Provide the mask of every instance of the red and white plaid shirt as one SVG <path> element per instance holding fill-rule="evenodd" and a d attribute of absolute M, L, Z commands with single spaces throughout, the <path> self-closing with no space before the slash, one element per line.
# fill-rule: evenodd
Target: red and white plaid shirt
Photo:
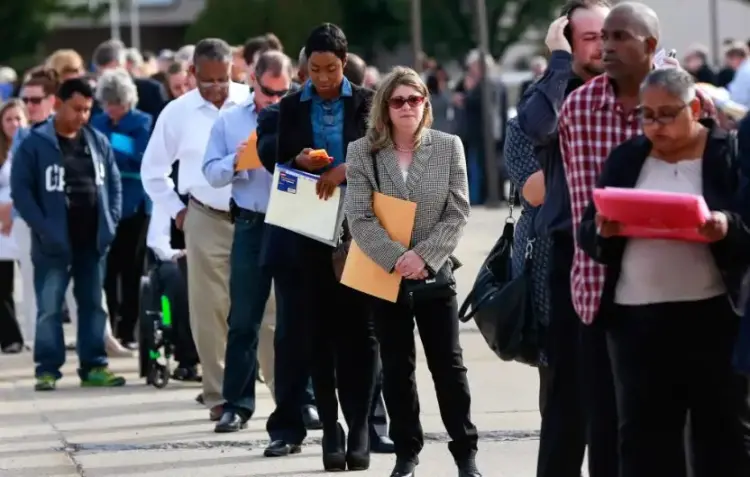
<path fill-rule="evenodd" d="M 570 195 L 574 231 L 578 230 L 585 210 L 589 203 L 603 165 L 612 149 L 634 136 L 642 133 L 639 119 L 635 111 L 626 112 L 617 100 L 613 87 L 607 75 L 599 75 L 571 93 L 561 108 L 558 127 L 562 157 Z M 571 276 L 572 299 L 575 310 L 584 323 L 591 325 L 598 311 L 605 280 L 605 266 L 596 263 L 579 248 L 576 241 Z M 703 103 L 704 115 L 715 117 L 716 112 L 712 102 L 698 90 L 698 95 Z"/>

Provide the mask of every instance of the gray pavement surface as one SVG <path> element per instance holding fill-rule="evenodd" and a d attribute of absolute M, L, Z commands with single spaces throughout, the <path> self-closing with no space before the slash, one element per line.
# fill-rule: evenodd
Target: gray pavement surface
<path fill-rule="evenodd" d="M 248 429 L 234 434 L 215 434 L 206 409 L 194 402 L 200 386 L 173 382 L 161 390 L 146 386 L 139 377 L 136 358 L 112 359 L 111 368 L 127 377 L 128 385 L 118 389 L 82 389 L 75 374 L 76 353 L 70 353 L 57 392 L 36 394 L 33 390 L 33 366 L 31 353 L 14 356 L 0 355 L 0 477 L 193 477 L 278 476 L 303 477 L 323 474 L 319 431 L 312 432 L 301 454 L 285 458 L 264 458 L 261 453 L 266 443 L 265 422 L 274 405 L 266 386 L 259 383 L 257 409 Z M 461 338 L 472 391 L 472 413 L 481 435 L 478 461 L 485 477 L 533 477 L 535 472 L 539 419 L 537 403 L 538 381 L 536 370 L 522 365 L 503 363 L 489 350 L 473 324 L 462 325 Z M 455 476 L 456 471 L 447 448 L 448 437 L 441 422 L 430 376 L 420 350 L 418 379 L 426 441 L 417 475 L 434 477 Z M 456 255 L 466 264 L 457 273 L 461 299 L 470 290 L 477 270 L 501 231 L 507 214 L 505 210 L 475 209 Z M 370 470 L 356 473 L 360 476 L 387 477 L 393 465 L 393 455 L 374 455 Z"/>

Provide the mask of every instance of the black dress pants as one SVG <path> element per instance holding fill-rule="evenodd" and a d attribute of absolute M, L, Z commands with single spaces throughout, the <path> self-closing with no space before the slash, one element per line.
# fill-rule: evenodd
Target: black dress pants
<path fill-rule="evenodd" d="M 459 339 L 456 297 L 418 302 L 413 308 L 404 304 L 375 300 L 374 307 L 376 330 L 380 346 L 383 371 L 383 392 L 390 418 L 390 437 L 394 441 L 397 458 L 416 463 L 424 444 L 423 431 L 419 417 L 420 410 L 415 373 L 416 365 L 416 353 L 414 333 L 415 320 L 433 380 L 442 420 L 451 439 L 449 448 L 455 460 L 461 461 L 476 453 L 478 436 L 476 428 L 470 418 L 470 391 Z"/>
<path fill-rule="evenodd" d="M 340 284 L 335 276 L 329 248 L 314 265 L 305 267 L 305 289 L 311 345 L 311 374 L 316 406 L 325 430 L 335 432 L 338 415 L 339 402 L 350 433 L 360 433 L 361 442 L 367 442 L 368 422 L 375 384 L 378 346 L 372 323 L 371 299 L 362 293 Z"/>
<path fill-rule="evenodd" d="M 687 476 L 684 432 L 688 413 L 690 418 L 692 462 L 696 476 L 747 477 L 750 473 L 747 430 L 748 388 L 747 378 L 736 376 L 731 366 L 731 357 L 737 334 L 739 319 L 733 312 L 726 295 L 706 300 L 636 306 L 618 306 L 615 321 L 608 330 L 608 338 L 612 355 L 619 416 L 621 461 L 619 477 L 683 477 Z"/>
<path fill-rule="evenodd" d="M 14 300 L 14 261 L 0 261 L 0 347 L 5 347 L 15 343 L 23 344 L 23 340 L 16 315 Z"/>
<path fill-rule="evenodd" d="M 116 234 L 108 254 L 104 286 L 109 314 L 115 336 L 124 342 L 134 341 L 135 335 L 135 328 L 139 313 L 139 299 L 140 279 L 143 269 L 145 248 L 144 235 L 147 225 L 148 217 L 141 208 L 135 215 L 122 219 L 117 226 Z"/>
<path fill-rule="evenodd" d="M 175 359 L 179 367 L 193 367 L 200 363 L 191 330 L 188 301 L 187 278 L 187 262 L 186 257 L 182 257 L 176 262 L 162 262 L 157 267 L 156 272 L 160 289 L 159 293 L 166 295 L 170 302 L 173 321 L 172 325 L 174 344 Z"/>

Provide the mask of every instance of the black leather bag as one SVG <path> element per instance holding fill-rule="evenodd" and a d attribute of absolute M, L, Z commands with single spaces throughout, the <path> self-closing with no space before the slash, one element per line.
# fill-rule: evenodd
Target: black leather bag
<path fill-rule="evenodd" d="M 451 256 L 439 270 L 435 271 L 429 270 L 429 274 L 427 278 L 420 280 L 402 280 L 399 294 L 398 301 L 412 306 L 416 303 L 433 299 L 446 298 L 456 295 L 456 284 L 453 272 L 462 265 L 456 258 Z M 371 153 L 373 172 L 376 185 L 376 191 L 380 192 L 379 172 L 375 153 Z"/>
<path fill-rule="evenodd" d="M 459 319 L 463 322 L 467 322 L 473 318 L 481 334 L 489 346 L 498 357 L 505 361 L 515 361 L 538 367 L 540 356 L 540 346 L 539 327 L 533 310 L 530 275 L 531 271 L 531 254 L 533 250 L 533 240 L 528 242 L 525 250 L 513 250 L 514 230 L 514 222 L 511 215 L 504 228 L 503 232 L 480 269 L 473 287 L 459 310 Z M 512 253 L 524 253 L 526 258 L 523 273 L 517 277 L 512 276 Z"/>

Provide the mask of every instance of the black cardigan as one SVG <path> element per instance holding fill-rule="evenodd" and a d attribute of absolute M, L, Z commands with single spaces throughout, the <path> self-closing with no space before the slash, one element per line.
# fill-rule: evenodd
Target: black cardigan
<path fill-rule="evenodd" d="M 723 279 L 731 301 L 736 311 L 742 279 L 750 263 L 750 230 L 741 218 L 738 198 L 740 182 L 738 165 L 728 132 L 718 127 L 714 121 L 709 119 L 700 121 L 710 129 L 703 156 L 703 196 L 710 210 L 724 212 L 728 219 L 728 232 L 725 238 L 710 245 L 710 249 Z M 612 306 L 615 287 L 619 278 L 622 260 L 628 238 L 619 236 L 606 239 L 598 235 L 595 220 L 596 210 L 594 204 L 590 201 L 578 230 L 578 244 L 592 259 L 607 266 L 605 283 L 601 307 Z M 630 139 L 613 150 L 605 163 L 596 188 L 611 187 L 634 188 L 642 168 L 652 149 L 652 144 L 645 136 L 641 135 Z"/>

